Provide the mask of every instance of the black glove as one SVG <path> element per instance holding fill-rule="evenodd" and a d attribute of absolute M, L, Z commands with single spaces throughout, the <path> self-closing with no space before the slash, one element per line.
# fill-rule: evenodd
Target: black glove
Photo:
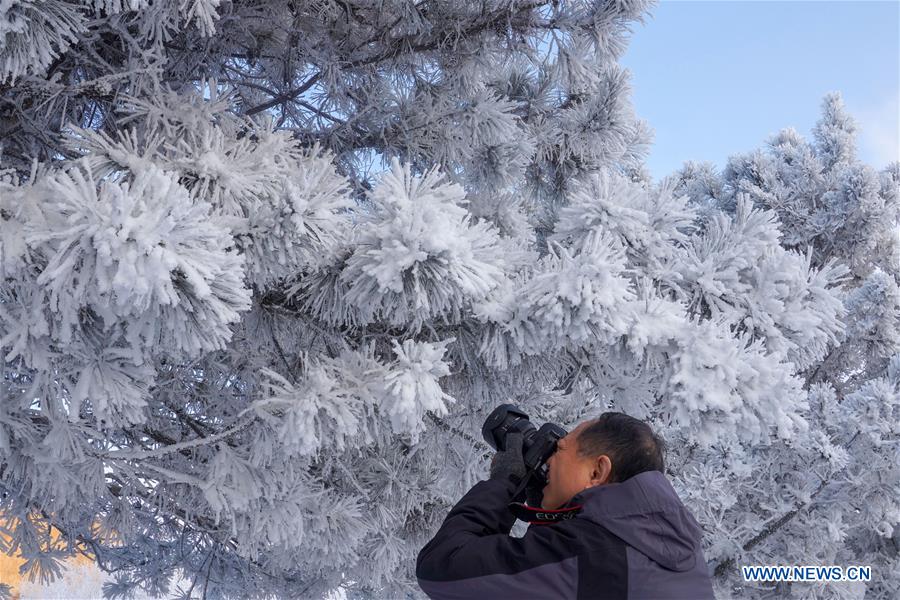
<path fill-rule="evenodd" d="M 516 432 L 507 435 L 506 440 L 506 450 L 496 453 L 492 460 L 490 468 L 490 479 L 509 480 L 518 485 L 528 472 L 524 462 L 523 449 L 523 434 Z"/>

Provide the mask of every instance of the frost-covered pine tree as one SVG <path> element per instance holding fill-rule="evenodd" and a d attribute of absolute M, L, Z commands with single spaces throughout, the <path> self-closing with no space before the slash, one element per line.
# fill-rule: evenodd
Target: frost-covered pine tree
<path fill-rule="evenodd" d="M 705 211 L 733 214 L 740 198 L 777 215 L 782 228 L 781 248 L 805 252 L 807 262 L 817 269 L 834 262 L 848 268 L 840 292 L 842 328 L 823 350 L 804 342 L 816 359 L 795 361 L 808 396 L 807 431 L 789 443 L 754 449 L 753 459 L 746 464 L 751 476 L 735 488 L 729 485 L 730 506 L 712 504 L 701 510 L 701 520 L 709 533 L 719 523 L 730 526 L 714 544 L 738 546 L 731 561 L 716 570 L 719 575 L 733 574 L 734 564 L 807 564 L 872 565 L 875 575 L 867 590 L 863 584 L 780 585 L 772 589 L 733 588 L 741 595 L 809 597 L 894 598 L 900 594 L 900 289 L 900 166 L 896 161 L 878 172 L 858 160 L 855 149 L 856 124 L 844 108 L 839 94 L 830 94 L 823 100 L 822 115 L 813 132 L 812 144 L 789 128 L 772 137 L 765 149 L 732 157 L 720 175 L 711 164 L 688 163 L 672 180 L 678 193 L 685 193 Z M 756 314 L 756 307 L 743 322 L 763 332 L 772 326 L 767 315 Z M 722 517 L 735 510 L 759 516 L 758 525 L 740 520 Z M 769 305 L 772 289 L 761 285 L 755 292 L 761 305 Z M 719 492 L 711 490 L 696 496 L 697 508 Z M 791 327 L 802 332 L 803 318 Z M 767 488 L 777 494 L 760 495 Z"/>
<path fill-rule="evenodd" d="M 0 272 L 0 344 L 4 357 L 0 419 L 0 488 L 11 550 L 25 556 L 28 575 L 45 579 L 58 575 L 62 558 L 83 551 L 117 577 L 107 594 L 127 599 L 138 586 L 167 596 L 318 598 L 341 586 L 350 597 L 415 597 L 414 557 L 461 495 L 485 473 L 490 451 L 476 436 L 485 417 L 498 403 L 515 401 L 536 417 L 568 426 L 611 408 L 649 419 L 671 442 L 670 473 L 706 528 L 711 568 L 719 567 L 719 594 L 730 596 L 737 561 L 764 556 L 807 561 L 827 531 L 878 569 L 896 568 L 897 513 L 889 470 L 860 474 L 846 465 L 896 458 L 897 359 L 848 392 L 811 378 L 838 350 L 867 368 L 897 351 L 886 333 L 893 313 L 868 321 L 863 307 L 880 300 L 877 282 L 858 295 L 854 314 L 842 286 L 852 274 L 819 245 L 807 253 L 777 206 L 762 204 L 746 189 L 719 204 L 692 202 L 672 180 L 653 186 L 641 165 L 650 130 L 631 112 L 626 74 L 616 66 L 630 26 L 644 16 L 650 2 L 405 2 L 36 1 L 0 2 Z M 843 511 L 846 525 L 816 518 L 811 510 Z M 887 580 L 873 584 L 874 597 L 892 596 Z M 179 591 L 167 587 L 179 572 L 191 583 Z M 854 476 L 870 486 L 849 490 Z M 834 165 L 849 158 L 833 148 Z"/>
<path fill-rule="evenodd" d="M 648 2 L 282 2 L 26 0 L 0 3 L 0 208 L 2 212 L 0 322 L 4 367 L 0 424 L 0 482 L 13 550 L 28 558 L 27 574 L 44 579 L 57 575 L 62 557 L 84 551 L 119 578 L 110 595 L 128 598 L 135 585 L 161 592 L 177 570 L 193 583 L 184 595 L 317 597 L 341 584 L 350 591 L 395 597 L 415 590 L 412 560 L 450 505 L 484 470 L 485 448 L 470 440 L 486 410 L 501 400 L 547 386 L 572 369 L 573 358 L 554 356 L 553 345 L 568 335 L 564 322 L 549 334 L 533 314 L 520 326 L 504 321 L 508 297 L 527 283 L 568 188 L 579 174 L 610 168 L 637 173 L 648 130 L 631 112 L 626 74 L 616 67 L 628 28 L 647 9 Z M 549 260 L 541 267 L 552 280 L 559 265 Z M 52 545 L 48 525 L 63 535 Z"/>

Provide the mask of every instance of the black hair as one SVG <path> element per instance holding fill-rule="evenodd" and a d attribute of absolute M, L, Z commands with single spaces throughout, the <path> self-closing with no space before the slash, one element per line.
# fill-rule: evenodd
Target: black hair
<path fill-rule="evenodd" d="M 612 463 L 610 482 L 623 482 L 633 476 L 643 472 L 655 470 L 665 473 L 665 457 L 666 448 L 664 440 L 653 432 L 648 424 L 640 420 L 620 412 L 606 412 L 581 431 L 577 439 L 578 453 L 582 458 L 593 458 L 606 454 Z"/>

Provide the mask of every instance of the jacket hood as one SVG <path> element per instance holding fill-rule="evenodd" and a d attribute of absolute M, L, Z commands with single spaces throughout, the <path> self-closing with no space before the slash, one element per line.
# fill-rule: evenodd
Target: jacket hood
<path fill-rule="evenodd" d="M 632 477 L 624 482 L 592 487 L 581 492 L 570 500 L 569 505 L 583 505 L 578 518 L 585 518 L 600 525 L 666 569 L 677 572 L 688 571 L 694 567 L 701 540 L 702 532 L 697 522 L 682 503 L 666 476 L 658 471 L 648 471 Z"/>

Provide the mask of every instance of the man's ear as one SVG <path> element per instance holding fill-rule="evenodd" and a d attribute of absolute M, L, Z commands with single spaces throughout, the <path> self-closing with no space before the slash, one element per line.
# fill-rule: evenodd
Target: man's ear
<path fill-rule="evenodd" d="M 591 486 L 602 485 L 610 483 L 612 468 L 611 459 L 606 455 L 601 455 L 596 460 L 591 473 Z"/>

